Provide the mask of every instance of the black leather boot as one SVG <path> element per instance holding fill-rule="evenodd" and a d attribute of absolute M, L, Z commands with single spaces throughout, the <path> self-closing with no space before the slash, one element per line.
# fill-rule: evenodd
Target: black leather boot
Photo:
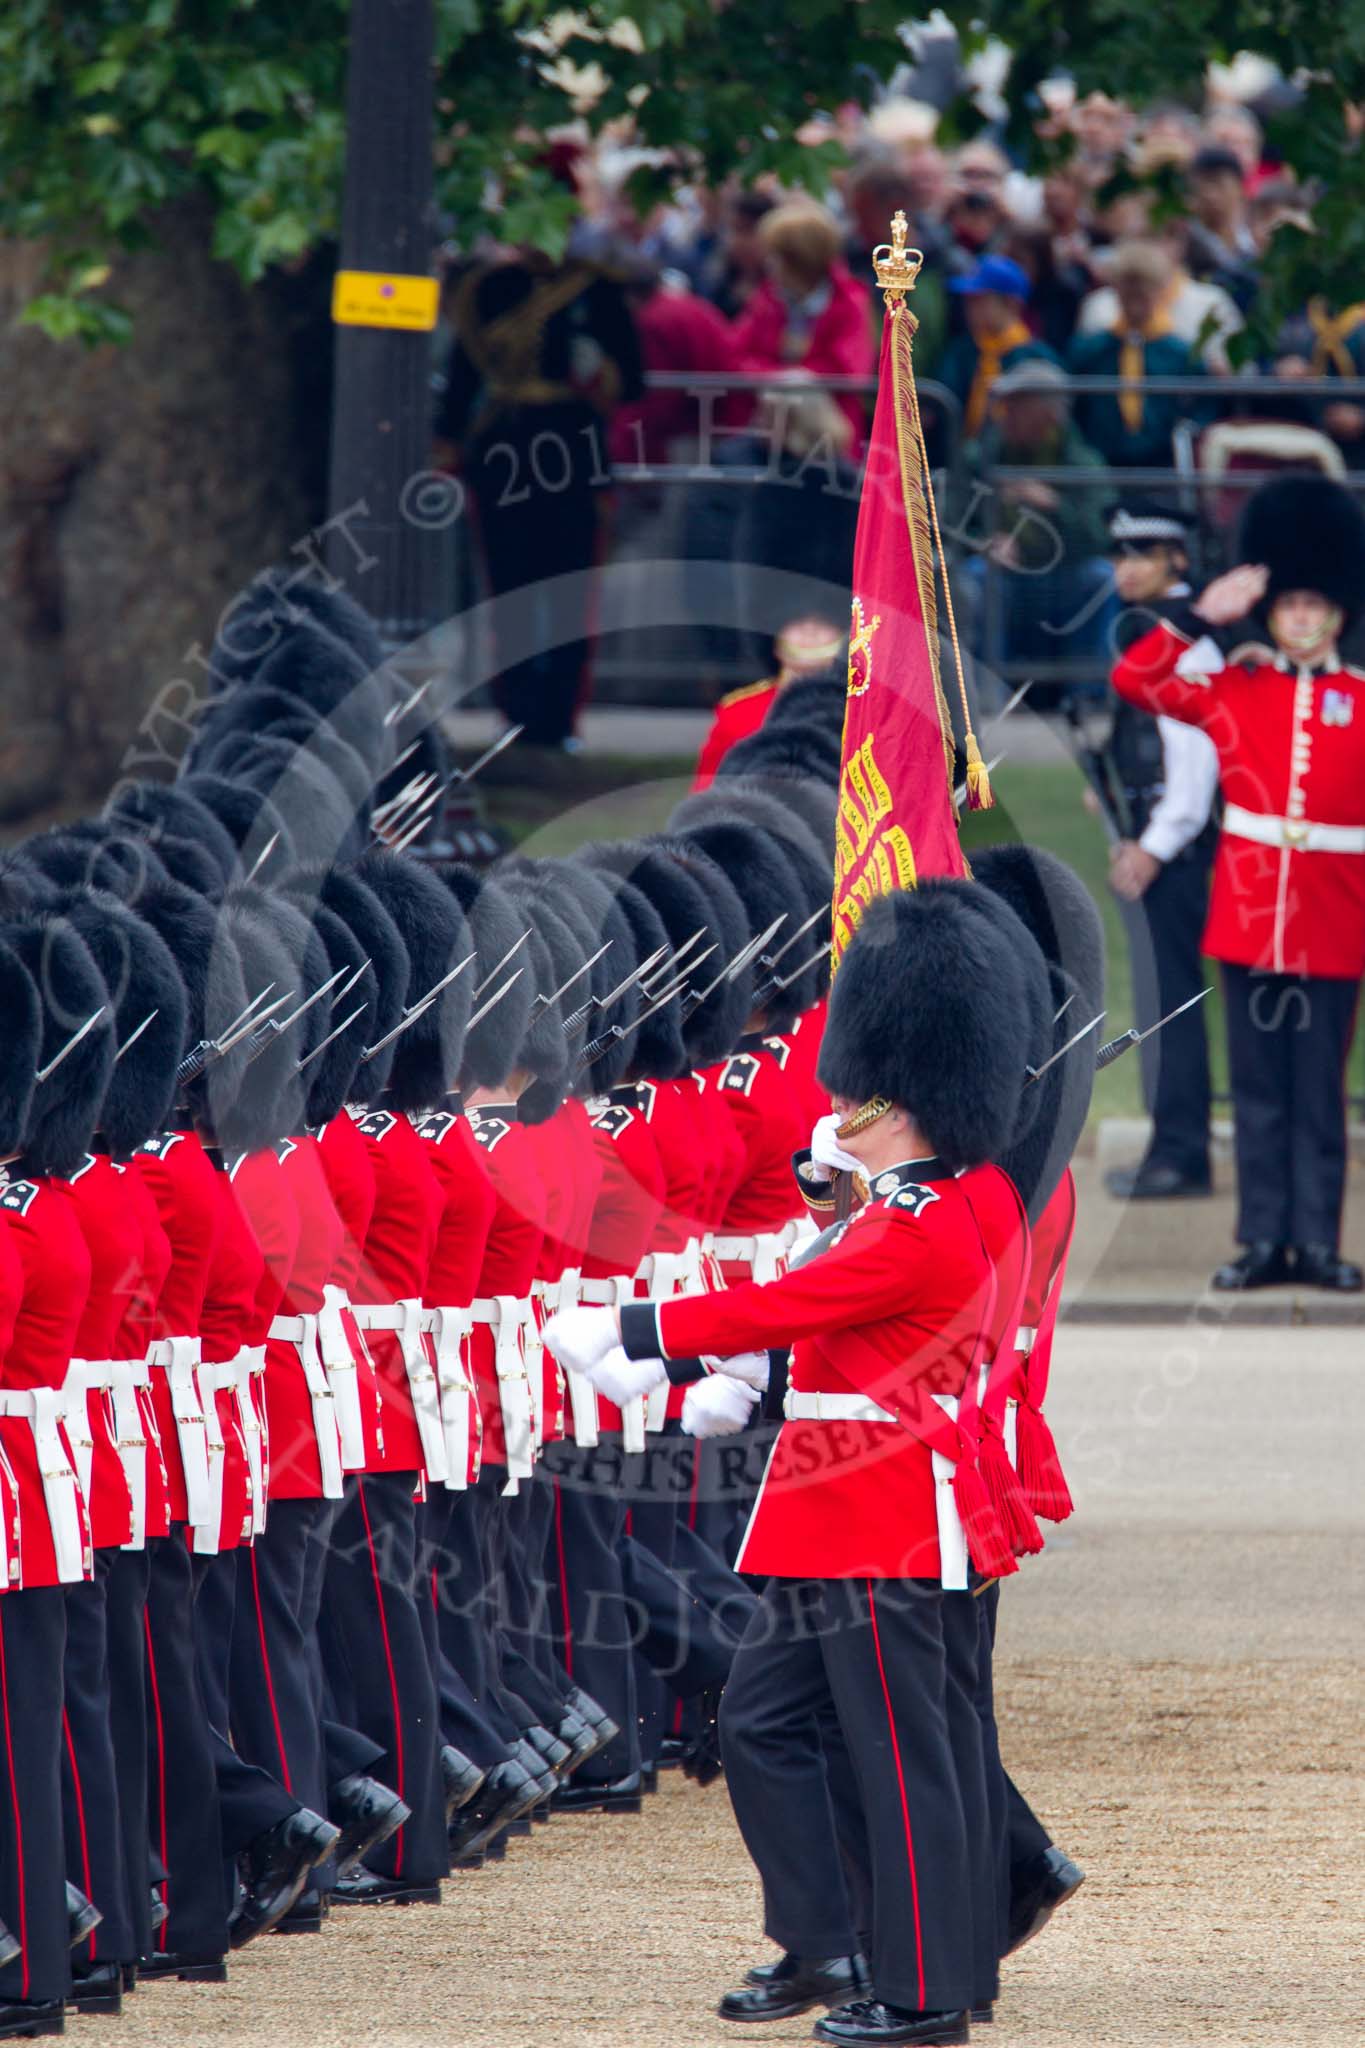
<path fill-rule="evenodd" d="M 781 2020 L 796 2016 L 818 2005 L 841 2005 L 867 1992 L 871 1986 L 863 1959 L 857 1955 L 826 1958 L 808 1958 L 789 1953 L 764 1969 L 760 1981 L 755 1970 L 743 1986 L 724 1995 L 717 2009 L 720 2017 L 740 2024 Z"/>
<path fill-rule="evenodd" d="M 1213 1275 L 1212 1286 L 1219 1291 L 1244 1291 L 1287 1284 L 1292 1277 L 1285 1246 L 1258 1240 L 1248 1244 L 1238 1256 L 1219 1267 Z"/>

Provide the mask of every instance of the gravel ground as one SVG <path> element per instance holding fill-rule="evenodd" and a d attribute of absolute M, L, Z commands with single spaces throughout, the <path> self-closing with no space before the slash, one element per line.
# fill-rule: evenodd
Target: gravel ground
<path fill-rule="evenodd" d="M 1105 1431 L 1126 1451 L 1116 1464 L 1081 1460 L 1080 1514 L 1045 1560 L 1008 1590 L 1001 1610 L 1001 1736 L 1010 1768 L 1090 1881 L 1041 1938 L 1009 1963 L 991 2042 L 1105 2048 L 1242 2048 L 1358 2048 L 1365 2039 L 1365 1871 L 1360 1734 L 1365 1661 L 1353 1624 L 1365 1613 L 1365 1518 L 1358 1478 L 1365 1398 L 1359 1332 L 1227 1332 L 1168 1416 L 1144 1392 L 1173 1350 L 1151 1332 L 1062 1332 L 1050 1406 L 1064 1451 Z M 122 2021 L 71 2023 L 114 2048 L 157 2048 L 191 2038 L 228 2045 L 483 2043 L 491 2048 L 686 2048 L 735 2036 L 711 2015 L 715 1999 L 762 1952 L 757 1889 L 720 1784 L 703 1793 L 672 1777 L 639 1818 L 562 1818 L 513 1845 L 506 1861 L 450 1883 L 441 1908 L 333 1915 L 319 1937 L 261 1940 L 234 1962 L 226 1988 L 155 1986 L 136 1995 Z M 784 2042 L 807 2037 L 805 2020 L 740 2035 Z"/>

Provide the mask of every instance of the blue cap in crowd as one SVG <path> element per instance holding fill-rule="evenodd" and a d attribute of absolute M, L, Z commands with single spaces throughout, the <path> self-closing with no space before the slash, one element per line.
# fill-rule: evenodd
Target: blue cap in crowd
<path fill-rule="evenodd" d="M 951 280 L 950 291 L 964 296 L 992 292 L 1026 301 L 1030 294 L 1030 282 L 1023 268 L 1010 258 L 996 254 L 985 254 L 972 271 Z"/>

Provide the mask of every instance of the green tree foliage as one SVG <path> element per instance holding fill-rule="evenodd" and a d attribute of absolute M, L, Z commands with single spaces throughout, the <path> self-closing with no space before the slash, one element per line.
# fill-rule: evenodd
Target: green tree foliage
<path fill-rule="evenodd" d="M 119 339 L 127 323 L 105 288 L 118 251 L 155 242 L 160 212 L 189 198 L 205 207 L 216 254 L 251 282 L 336 234 L 342 180 L 347 0 L 89 0 L 60 9 L 50 0 L 6 0 L 0 11 L 0 234 L 43 242 L 49 271 L 24 316 L 60 338 Z M 816 109 L 864 99 L 903 55 L 901 0 L 585 0 L 573 12 L 526 0 L 436 0 L 437 197 L 462 237 L 493 223 L 504 237 L 561 246 L 572 204 L 546 162 L 546 133 L 584 115 L 594 129 L 629 120 L 639 141 L 719 178 L 731 172 L 818 184 L 828 172 L 830 148 L 803 148 L 795 132 Z M 1275 134 L 1288 162 L 1324 185 L 1313 236 L 1282 230 L 1271 258 L 1276 299 L 1300 304 L 1311 289 L 1341 304 L 1359 297 L 1365 257 L 1365 172 L 1355 137 L 1354 106 L 1365 99 L 1365 0 L 1009 0 L 952 1 L 947 10 L 969 41 L 995 31 L 1016 51 L 1010 98 L 1020 141 L 1030 148 L 1029 89 L 1054 69 L 1135 97 L 1197 95 L 1206 62 L 1251 46 L 1313 81 L 1306 103 Z"/>

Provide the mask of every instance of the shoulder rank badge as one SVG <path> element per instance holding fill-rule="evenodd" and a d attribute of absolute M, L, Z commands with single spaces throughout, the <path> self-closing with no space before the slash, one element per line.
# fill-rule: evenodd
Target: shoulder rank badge
<path fill-rule="evenodd" d="M 244 1151 L 236 1154 L 224 1157 L 223 1168 L 227 1175 L 229 1181 L 233 1181 L 248 1156 Z"/>
<path fill-rule="evenodd" d="M 8 1183 L 0 1194 L 0 1210 L 21 1216 L 25 1216 L 39 1192 L 39 1184 L 30 1181 L 21 1180 Z"/>
<path fill-rule="evenodd" d="M 763 1039 L 763 1046 L 773 1056 L 780 1070 L 785 1070 L 791 1051 L 790 1045 L 784 1037 L 772 1036 Z"/>
<path fill-rule="evenodd" d="M 486 1116 L 477 1110 L 470 1114 L 470 1128 L 475 1141 L 484 1149 L 491 1152 L 507 1135 L 512 1126 L 508 1119 L 492 1116 Z"/>
<path fill-rule="evenodd" d="M 633 1121 L 634 1111 L 624 1105 L 607 1103 L 590 1119 L 592 1128 L 603 1132 L 615 1141 Z"/>
<path fill-rule="evenodd" d="M 357 1126 L 363 1136 L 376 1140 L 382 1140 L 395 1127 L 397 1119 L 394 1114 L 381 1110 L 374 1110 L 367 1113 L 358 1120 Z"/>
<path fill-rule="evenodd" d="M 277 1158 L 282 1164 L 297 1148 L 296 1142 L 288 1138 L 282 1138 L 276 1142 L 275 1149 Z"/>
<path fill-rule="evenodd" d="M 457 1118 L 453 1113 L 436 1111 L 413 1120 L 413 1126 L 418 1137 L 433 1143 L 439 1144 L 456 1124 Z"/>
<path fill-rule="evenodd" d="M 886 1208 L 894 1210 L 905 1210 L 917 1217 L 929 1206 L 939 1201 L 940 1197 L 933 1188 L 919 1184 L 910 1183 L 899 1187 L 886 1200 Z"/>
<path fill-rule="evenodd" d="M 753 1054 L 737 1053 L 728 1060 L 719 1077 L 719 1086 L 722 1092 L 736 1092 L 748 1096 L 759 1069 L 759 1062 Z"/>
<path fill-rule="evenodd" d="M 1352 692 L 1335 688 L 1327 688 L 1323 691 L 1320 710 L 1321 721 L 1324 726 L 1343 728 L 1350 726 L 1353 722 L 1355 700 Z"/>
<path fill-rule="evenodd" d="M 657 1099 L 658 1089 L 651 1081 L 640 1081 L 637 1085 L 639 1109 L 646 1123 L 651 1122 Z"/>
<path fill-rule="evenodd" d="M 179 1142 L 183 1134 L 175 1132 L 165 1132 L 145 1140 L 139 1148 L 139 1152 L 163 1160 L 175 1144 Z"/>
<path fill-rule="evenodd" d="M 82 1163 L 74 1172 L 67 1176 L 68 1184 L 72 1185 L 92 1169 L 96 1162 L 96 1156 L 91 1154 L 87 1153 Z"/>

